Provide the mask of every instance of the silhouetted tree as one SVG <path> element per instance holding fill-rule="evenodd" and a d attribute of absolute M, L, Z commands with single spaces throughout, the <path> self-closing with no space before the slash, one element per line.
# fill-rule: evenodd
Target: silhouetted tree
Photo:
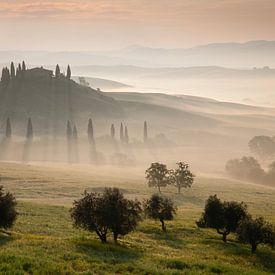
<path fill-rule="evenodd" d="M 223 202 L 215 195 L 209 197 L 206 202 L 204 211 L 201 218 L 196 224 L 200 227 L 207 227 L 216 229 L 217 233 L 222 235 L 222 239 L 225 243 L 227 240 L 227 235 L 232 232 L 236 232 L 236 230 L 240 221 L 248 216 L 247 210 L 247 206 L 243 202 L 239 203 L 234 201 L 228 202 L 227 201 Z"/>
<path fill-rule="evenodd" d="M 26 137 L 28 140 L 32 140 L 33 138 L 33 127 L 31 118 L 28 119 L 27 132 Z"/>
<path fill-rule="evenodd" d="M 169 171 L 166 166 L 167 165 L 159 163 L 155 162 L 157 163 L 152 163 L 150 167 L 146 170 L 145 175 L 146 173 L 146 179 L 149 187 L 157 187 L 159 192 L 161 192 L 160 188 L 162 187 L 166 187 L 169 183 L 170 185 L 169 176 Z"/>
<path fill-rule="evenodd" d="M 93 126 L 92 119 L 89 119 L 88 124 L 88 129 L 87 134 L 88 132 L 88 138 L 89 142 L 93 142 L 94 141 L 94 137 Z"/>
<path fill-rule="evenodd" d="M 22 72 L 25 72 L 26 70 L 25 60 L 24 62 L 23 60 L 22 65 Z"/>
<path fill-rule="evenodd" d="M 14 196 L 9 192 L 4 193 L 3 188 L 4 187 L 0 186 L 0 228 L 5 230 L 10 228 L 13 226 L 17 216 L 17 213 L 15 209 L 16 204 L 16 200 Z"/>
<path fill-rule="evenodd" d="M 58 64 L 56 66 L 55 72 L 55 76 L 56 78 L 60 77 L 60 68 Z"/>
<path fill-rule="evenodd" d="M 120 140 L 123 144 L 124 140 L 124 132 L 123 125 L 121 122 L 120 127 Z"/>
<path fill-rule="evenodd" d="M 166 233 L 166 229 L 165 220 L 173 220 L 175 214 L 177 209 L 174 205 L 173 201 L 169 198 L 163 197 L 157 194 L 153 194 L 150 199 L 145 200 L 144 205 L 144 211 L 146 216 L 153 219 L 161 221 L 162 231 Z"/>
<path fill-rule="evenodd" d="M 78 133 L 76 125 L 75 124 L 73 128 L 73 132 L 72 136 L 74 140 L 77 140 L 78 138 Z"/>
<path fill-rule="evenodd" d="M 267 244 L 273 247 L 275 244 L 275 230 L 273 225 L 265 221 L 263 217 L 260 217 L 256 219 L 253 219 L 249 217 L 240 221 L 239 228 L 238 226 L 237 232 L 237 236 L 238 240 L 244 243 L 249 243 L 251 246 L 251 252 L 254 254 L 259 244 Z"/>
<path fill-rule="evenodd" d="M 10 118 L 8 118 L 6 124 L 6 138 L 9 138 L 7 139 L 11 138 L 12 134 L 12 132 Z"/>
<path fill-rule="evenodd" d="M 72 163 L 72 144 L 73 136 L 73 132 L 72 128 L 71 123 L 70 121 L 67 121 L 67 125 L 66 134 L 67 140 L 68 156 L 68 162 L 71 163 Z"/>
<path fill-rule="evenodd" d="M 13 62 L 11 62 L 10 70 L 10 74 L 12 79 L 15 78 L 15 67 Z"/>
<path fill-rule="evenodd" d="M 71 77 L 71 70 L 69 64 L 67 67 L 67 72 L 66 76 L 69 80 Z"/>
<path fill-rule="evenodd" d="M 129 139 L 127 126 L 125 126 L 125 130 L 124 139 L 125 143 L 129 143 Z"/>
<path fill-rule="evenodd" d="M 265 173 L 256 159 L 252 157 L 244 157 L 241 159 L 237 159 L 229 160 L 227 163 L 225 168 L 227 173 L 231 176 L 240 179 L 247 180 L 258 183 L 262 183 Z"/>
<path fill-rule="evenodd" d="M 115 137 L 115 128 L 113 123 L 111 126 L 111 131 L 110 129 L 112 139 L 116 138 Z"/>
<path fill-rule="evenodd" d="M 180 193 L 182 187 L 183 188 L 191 187 L 191 186 L 194 181 L 194 176 L 189 169 L 189 165 L 188 164 L 183 162 L 179 162 L 178 164 L 177 162 L 178 168 L 174 170 L 171 170 L 170 173 L 170 179 L 172 184 L 178 189 L 178 193 Z"/>
<path fill-rule="evenodd" d="M 2 69 L 1 84 L 5 87 L 7 87 L 10 81 L 10 73 L 8 68 L 6 67 Z"/>
<path fill-rule="evenodd" d="M 144 121 L 144 127 L 143 134 L 143 138 L 144 144 L 148 139 L 148 132 L 147 123 L 148 122 Z"/>
<path fill-rule="evenodd" d="M 74 206 L 71 210 L 71 216 L 74 222 L 75 226 L 82 228 L 91 232 L 95 231 L 102 243 L 107 243 L 107 236 L 108 232 L 112 232 L 115 243 L 119 235 L 125 235 L 134 230 L 141 219 L 141 208 L 139 202 L 126 199 L 120 191 L 116 188 L 110 189 L 111 188 L 106 188 L 103 194 L 95 193 L 89 193 L 85 192 L 83 198 L 74 202 Z"/>
<path fill-rule="evenodd" d="M 73 140 L 73 157 L 75 162 L 78 162 L 78 133 L 76 125 L 74 125 L 73 130 L 72 136 Z"/>
<path fill-rule="evenodd" d="M 251 151 L 252 152 L 263 158 L 268 157 L 269 157 L 275 154 L 275 142 L 274 138 L 267 136 L 256 136 L 250 140 L 249 143 L 249 147 Z"/>

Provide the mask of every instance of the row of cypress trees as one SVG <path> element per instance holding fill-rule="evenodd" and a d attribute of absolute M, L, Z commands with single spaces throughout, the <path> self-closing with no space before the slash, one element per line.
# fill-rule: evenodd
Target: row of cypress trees
<path fill-rule="evenodd" d="M 2 85 L 7 86 L 11 80 L 19 77 L 24 76 L 24 74 L 26 70 L 26 65 L 24 61 L 23 61 L 21 66 L 20 62 L 15 70 L 15 67 L 14 62 L 11 62 L 10 69 L 8 67 L 4 67 L 2 70 L 1 83 Z"/>
<path fill-rule="evenodd" d="M 67 140 L 77 140 L 78 136 L 78 131 L 76 125 L 72 125 L 71 121 L 67 121 L 67 129 L 66 134 L 67 136 Z M 121 143 L 129 143 L 129 138 L 128 129 L 126 125 L 124 126 L 122 122 L 120 125 L 120 139 Z M 88 129 L 87 133 L 88 135 L 88 139 L 91 144 L 95 142 L 94 139 L 94 132 L 92 119 L 89 119 L 88 124 Z M 33 126 L 31 118 L 28 119 L 27 128 L 27 132 L 26 136 L 29 140 L 33 138 Z M 5 134 L 6 138 L 11 138 L 12 136 L 12 131 L 11 122 L 10 118 L 7 118 L 6 125 L 6 130 Z M 143 140 L 145 143 L 148 139 L 148 132 L 147 123 L 145 120 L 144 125 L 143 136 Z M 112 139 L 115 139 L 116 134 L 116 130 L 114 124 L 111 125 L 110 134 Z"/>

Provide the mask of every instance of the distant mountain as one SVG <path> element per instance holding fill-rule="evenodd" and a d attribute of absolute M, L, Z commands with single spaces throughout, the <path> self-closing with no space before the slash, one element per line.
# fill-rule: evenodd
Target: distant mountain
<path fill-rule="evenodd" d="M 160 48 L 154 48 L 139 46 L 132 46 L 120 50 L 108 51 L 92 51 L 86 52 L 76 51 L 72 52 L 68 51 L 58 52 L 36 51 L 0 51 L 0 63 L 6 63 L 12 60 L 18 62 L 24 59 L 30 64 L 35 64 L 54 65 L 58 63 L 66 65 L 68 63 L 72 65 L 101 65 L 108 66 L 129 65 L 145 67 L 173 67 L 208 66 L 215 66 L 247 68 L 260 67 L 266 66 L 275 67 L 275 41 L 270 41 L 260 40 L 258 41 L 251 41 L 244 43 L 215 43 L 189 48 L 170 49 Z"/>

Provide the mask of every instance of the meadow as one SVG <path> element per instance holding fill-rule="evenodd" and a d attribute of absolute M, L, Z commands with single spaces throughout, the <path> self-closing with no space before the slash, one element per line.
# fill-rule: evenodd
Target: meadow
<path fill-rule="evenodd" d="M 110 237 L 108 244 L 101 244 L 95 234 L 79 230 L 73 227 L 69 214 L 69 210 L 74 200 L 80 197 L 84 190 L 101 192 L 105 187 L 119 187 L 127 197 L 142 200 L 157 190 L 148 188 L 144 180 L 144 168 L 126 168 L 94 167 L 79 165 L 70 166 L 59 164 L 53 165 L 35 163 L 31 165 L 1 162 L 0 166 L 1 186 L 15 194 L 18 202 L 17 210 L 19 215 L 15 225 L 11 231 L 11 236 L 0 234 L 0 273 L 11 274 L 73 274 L 77 273 L 88 274 L 271 274 L 275 273 L 275 251 L 268 247 L 261 245 L 255 255 L 250 254 L 250 247 L 236 242 L 234 234 L 230 234 L 228 243 L 224 244 L 220 236 L 214 230 L 197 228 L 195 221 L 200 217 L 205 201 L 209 195 L 216 194 L 222 199 L 229 200 L 243 201 L 248 204 L 248 209 L 254 217 L 261 215 L 271 222 L 275 224 L 275 188 L 251 184 L 225 178 L 221 176 L 205 175 L 198 175 L 191 189 L 183 189 L 181 194 L 177 194 L 177 190 L 172 187 L 163 189 L 163 194 L 171 197 L 178 207 L 178 213 L 175 220 L 167 223 L 167 235 L 163 234 L 159 223 L 151 220 L 145 220 L 141 222 L 136 231 L 120 239 L 118 245 L 114 244 Z"/>

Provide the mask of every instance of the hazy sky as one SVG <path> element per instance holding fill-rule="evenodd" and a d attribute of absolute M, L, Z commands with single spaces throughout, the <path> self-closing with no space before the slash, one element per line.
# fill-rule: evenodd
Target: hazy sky
<path fill-rule="evenodd" d="M 156 47 L 185 47 L 214 42 L 243 41 L 260 39 L 275 40 L 275 0 L 92 0 L 88 1 L 74 0 L 47 0 L 43 1 L 15 0 L 4 1 L 0 0 L 0 26 L 1 40 L 0 49 L 26 49 L 71 50 L 95 50 L 119 48 L 134 44 Z"/>

